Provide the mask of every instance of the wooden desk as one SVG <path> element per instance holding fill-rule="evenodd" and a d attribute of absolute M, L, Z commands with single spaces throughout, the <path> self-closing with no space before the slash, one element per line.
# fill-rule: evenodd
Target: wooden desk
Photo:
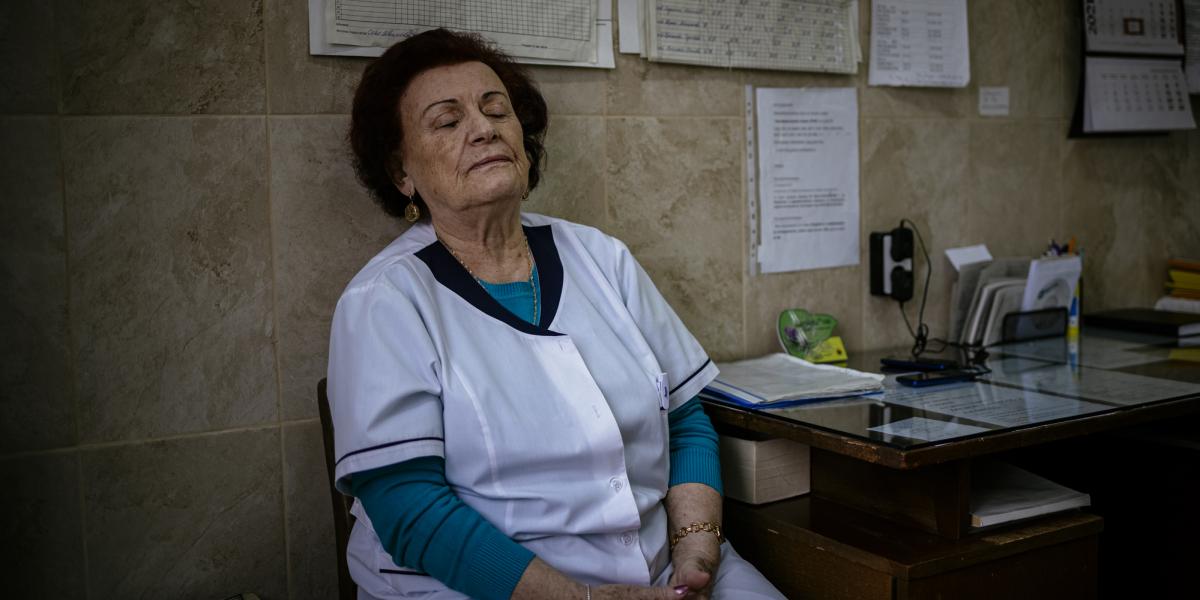
<path fill-rule="evenodd" d="M 810 410 L 756 411 L 710 402 L 705 408 L 719 432 L 755 437 L 780 437 L 811 445 L 811 496 L 758 506 L 726 501 L 726 529 L 739 550 L 790 598 L 1094 598 L 1097 594 L 1097 547 L 1104 520 L 1086 512 L 1064 513 L 983 532 L 971 531 L 968 511 L 972 461 L 997 454 L 1016 451 L 1035 452 L 1036 446 L 1200 412 L 1200 386 L 1190 386 L 1190 393 L 1139 404 L 1125 398 L 1088 399 L 1087 413 L 1017 426 L 997 427 L 985 433 L 936 442 L 898 441 L 870 432 L 867 426 L 928 413 L 908 407 L 889 407 L 887 401 L 840 401 Z M 1163 362 L 1115 369 L 1200 384 L 1200 364 Z M 878 364 L 879 354 L 863 356 L 858 369 Z M 854 431 L 853 418 L 866 419 L 859 431 Z M 1088 369 L 1083 377 L 1100 377 Z"/>

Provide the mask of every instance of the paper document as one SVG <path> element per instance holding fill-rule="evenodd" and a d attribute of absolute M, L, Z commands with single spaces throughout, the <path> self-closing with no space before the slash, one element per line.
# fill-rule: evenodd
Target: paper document
<path fill-rule="evenodd" d="M 1185 70 L 1188 89 L 1191 94 L 1200 94 L 1200 0 L 1184 0 L 1185 22 L 1186 26 L 1185 35 L 1186 54 L 1185 63 Z"/>
<path fill-rule="evenodd" d="M 857 98 L 855 88 L 759 88 L 756 92 L 758 205 L 761 218 L 758 260 L 762 272 L 768 273 L 851 265 L 859 263 L 859 171 Z"/>
<path fill-rule="evenodd" d="M 876 86 L 966 87 L 970 79 L 970 68 L 966 0 L 872 0 L 871 48 L 868 84 Z"/>
<path fill-rule="evenodd" d="M 639 54 L 643 53 L 642 42 L 642 27 L 640 21 L 644 7 L 645 0 L 618 0 L 617 11 L 619 46 L 619 53 Z"/>
<path fill-rule="evenodd" d="M 1083 4 L 1087 51 L 1171 55 L 1179 55 L 1184 52 L 1178 37 L 1179 17 L 1176 11 L 1176 0 L 1085 0 Z"/>
<path fill-rule="evenodd" d="M 768 406 L 824 399 L 857 396 L 882 391 L 882 375 L 867 373 L 829 365 L 817 365 L 786 354 L 776 353 L 760 358 L 728 363 L 719 363 L 720 376 L 705 388 L 705 393 L 715 398 L 748 406 Z"/>
<path fill-rule="evenodd" d="M 1187 92 L 1187 85 L 1178 59 L 1135 59 L 1088 57 L 1085 62 L 1085 88 L 1083 126 L 1084 132 L 1131 131 L 1164 131 L 1196 128 Z"/>
<path fill-rule="evenodd" d="M 674 62 L 726 68 L 752 68 L 845 73 L 856 73 L 861 51 L 858 45 L 858 0 L 667 0 L 644 0 L 642 54 L 652 61 Z"/>
<path fill-rule="evenodd" d="M 992 87 L 980 86 L 978 96 L 978 108 L 980 116 L 987 116 L 1000 117 L 1009 115 L 1010 107 L 1010 89 L 1006 86 Z"/>
<path fill-rule="evenodd" d="M 907 406 L 914 409 L 951 417 L 964 418 L 982 423 L 1005 427 L 1015 427 L 1110 410 L 1109 406 L 1034 392 L 997 386 L 982 382 L 947 385 L 928 388 L 909 388 L 898 385 L 889 378 L 883 401 L 888 404 Z"/>
<path fill-rule="evenodd" d="M 921 417 L 914 417 L 869 428 L 869 430 L 893 436 L 898 436 L 916 440 L 931 441 L 937 441 L 968 436 L 989 431 L 989 429 L 976 426 Z"/>
<path fill-rule="evenodd" d="M 449 3 L 430 0 L 309 0 L 309 29 L 310 53 L 315 55 L 380 56 L 386 48 L 406 37 L 437 27 L 480 33 L 522 63 L 609 68 L 616 66 L 612 45 L 612 11 L 610 2 L 594 0 L 457 0 Z"/>
<path fill-rule="evenodd" d="M 1090 498 L 1088 494 L 1076 491 L 1014 466 L 998 461 L 980 461 L 972 467 L 969 501 L 972 527 L 985 527 L 1090 505 Z"/>
<path fill-rule="evenodd" d="M 950 261 L 956 272 L 961 272 L 964 266 L 979 263 L 990 262 L 992 257 L 985 244 L 978 244 L 978 245 L 956 248 L 952 248 L 945 250 L 946 257 Z"/>
<path fill-rule="evenodd" d="M 1029 272 L 1020 307 L 1022 311 L 1029 311 L 1056 307 L 1068 308 L 1074 295 L 1074 291 L 1082 270 L 1081 258 L 1077 255 L 1037 259 L 1031 262 Z"/>
<path fill-rule="evenodd" d="M 1017 278 L 997 278 L 985 283 L 981 280 L 961 328 L 962 342 L 972 344 L 983 344 L 988 335 L 997 331 L 1002 323 L 1003 315 L 1017 311 L 1020 305 L 1020 300 L 1026 280 Z"/>
<path fill-rule="evenodd" d="M 1191 383 L 1086 367 L 1075 369 L 1065 364 L 1028 364 L 1032 361 L 1013 362 L 1021 359 L 1008 358 L 989 362 L 992 372 L 985 376 L 989 381 L 1005 383 L 1030 390 L 1120 405 L 1133 405 L 1192 395 L 1200 394 L 1200 385 Z"/>

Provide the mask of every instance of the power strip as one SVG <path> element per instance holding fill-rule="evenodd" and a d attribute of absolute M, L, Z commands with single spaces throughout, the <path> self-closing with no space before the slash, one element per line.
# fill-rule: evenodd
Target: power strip
<path fill-rule="evenodd" d="M 906 302 L 913 297 L 914 288 L 913 257 L 914 248 L 912 230 L 899 226 L 889 232 L 872 232 L 869 237 L 870 269 L 870 294 L 890 297 L 901 302 Z"/>

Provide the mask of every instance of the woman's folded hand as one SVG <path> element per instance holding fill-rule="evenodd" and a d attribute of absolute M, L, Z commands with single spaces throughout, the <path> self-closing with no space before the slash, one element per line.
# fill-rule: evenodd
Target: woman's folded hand
<path fill-rule="evenodd" d="M 679 541 L 672 553 L 674 569 L 669 585 L 674 589 L 686 585 L 687 591 L 679 597 L 685 600 L 706 600 L 710 598 L 720 561 L 720 543 L 716 536 L 707 534 L 688 535 Z"/>
<path fill-rule="evenodd" d="M 612 585 L 594 586 L 591 590 L 591 600 L 679 600 L 686 597 L 687 590 L 681 589 L 677 590 L 670 587 L 646 587 L 633 585 L 613 584 Z"/>

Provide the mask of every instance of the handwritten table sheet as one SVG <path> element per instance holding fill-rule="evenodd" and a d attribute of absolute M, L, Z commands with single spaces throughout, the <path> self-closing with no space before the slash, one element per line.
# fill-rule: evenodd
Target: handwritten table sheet
<path fill-rule="evenodd" d="M 643 54 L 651 61 L 675 62 L 727 68 L 751 68 L 848 73 L 856 73 L 861 51 L 857 37 L 857 1 L 852 0 L 683 0 L 645 0 Z"/>

